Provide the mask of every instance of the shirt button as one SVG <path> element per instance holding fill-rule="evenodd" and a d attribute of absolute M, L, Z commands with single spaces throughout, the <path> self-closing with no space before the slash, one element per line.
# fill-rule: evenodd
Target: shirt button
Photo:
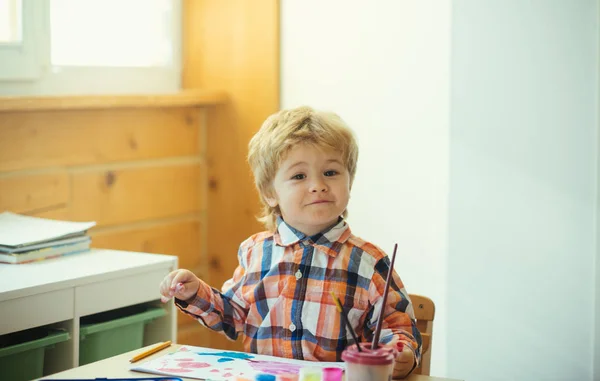
<path fill-rule="evenodd" d="M 291 323 L 289 326 L 289 330 L 292 332 L 293 332 L 297 329 L 296 328 L 295 324 Z"/>
<path fill-rule="evenodd" d="M 296 279 L 300 279 L 302 276 L 302 274 L 299 269 L 295 274 Z"/>

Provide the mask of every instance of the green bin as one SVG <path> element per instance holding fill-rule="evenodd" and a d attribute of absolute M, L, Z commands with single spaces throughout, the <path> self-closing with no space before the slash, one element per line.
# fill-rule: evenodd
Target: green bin
<path fill-rule="evenodd" d="M 38 327 L 5 335 L 0 337 L 0 380 L 23 381 L 35 379 L 43 377 L 45 350 L 53 347 L 55 344 L 69 340 L 69 333 L 61 330 L 55 330 L 44 327 Z"/>
<path fill-rule="evenodd" d="M 81 318 L 80 331 L 79 365 L 83 365 L 133 350 L 141 348 L 143 344 L 145 325 L 155 319 L 166 315 L 166 311 L 161 307 L 133 306 L 92 315 Z"/>

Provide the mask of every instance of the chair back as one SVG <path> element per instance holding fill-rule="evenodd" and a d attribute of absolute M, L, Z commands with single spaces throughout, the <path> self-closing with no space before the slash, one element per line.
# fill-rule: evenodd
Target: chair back
<path fill-rule="evenodd" d="M 431 299 L 424 296 L 413 294 L 409 294 L 413 307 L 418 328 L 421 334 L 422 340 L 421 365 L 413 371 L 413 373 L 425 375 L 430 375 L 431 351 L 433 324 L 435 313 L 435 304 Z"/>

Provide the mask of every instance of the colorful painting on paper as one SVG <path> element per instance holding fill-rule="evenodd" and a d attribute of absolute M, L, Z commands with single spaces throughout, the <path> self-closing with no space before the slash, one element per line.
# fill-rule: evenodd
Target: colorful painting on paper
<path fill-rule="evenodd" d="M 177 351 L 132 367 L 131 370 L 148 373 L 184 377 L 203 380 L 220 381 L 231 380 L 238 376 L 250 379 L 254 378 L 256 374 L 265 373 L 277 375 L 284 374 L 298 374 L 300 369 L 304 367 L 335 367 L 344 368 L 344 363 L 326 362 L 315 362 L 287 359 L 271 356 L 253 354 L 231 351 L 224 351 L 206 348 L 189 346 L 183 346 Z"/>

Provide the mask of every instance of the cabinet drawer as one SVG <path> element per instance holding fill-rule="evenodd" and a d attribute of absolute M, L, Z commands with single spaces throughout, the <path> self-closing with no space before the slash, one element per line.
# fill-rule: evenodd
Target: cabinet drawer
<path fill-rule="evenodd" d="M 74 293 L 72 288 L 12 299 L 0 302 L 0 335 L 31 328 L 71 319 L 74 317 Z"/>
<path fill-rule="evenodd" d="M 169 270 L 165 269 L 146 273 L 127 276 L 76 287 L 75 292 L 75 296 L 76 316 L 83 316 L 109 310 L 131 305 L 159 299 L 159 285 L 163 278 L 168 274 Z"/>

